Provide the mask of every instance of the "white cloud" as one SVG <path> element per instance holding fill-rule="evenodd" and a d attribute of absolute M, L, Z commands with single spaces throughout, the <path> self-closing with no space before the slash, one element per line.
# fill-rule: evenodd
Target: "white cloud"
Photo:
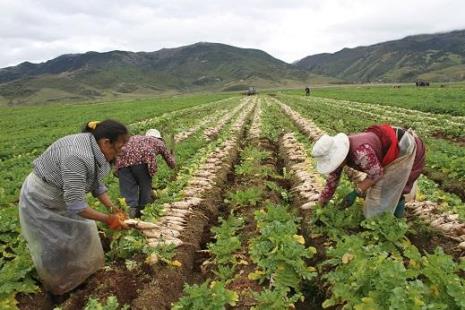
<path fill-rule="evenodd" d="M 324 52 L 334 52 L 343 48 L 377 43 L 419 33 L 431 33 L 465 28 L 464 10 L 465 2 L 458 0 L 402 0 L 381 1 L 357 0 L 348 1 L 338 0 L 287 0 L 238 0 L 234 1 L 218 0 L 191 1 L 185 0 L 158 1 L 152 0 L 125 1 L 119 0 L 94 0 L 68 1 L 0 0 L 0 68 L 25 61 L 40 62 L 68 53 L 78 53 L 92 50 L 101 52 L 116 49 L 134 51 L 152 51 L 167 47 L 176 47 L 201 41 L 218 42 L 237 46 L 261 49 L 280 59 L 290 62 L 312 54 Z"/>

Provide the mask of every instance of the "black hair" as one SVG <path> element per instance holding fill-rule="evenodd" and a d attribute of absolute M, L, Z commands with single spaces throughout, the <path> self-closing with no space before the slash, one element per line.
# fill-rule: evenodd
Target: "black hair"
<path fill-rule="evenodd" d="M 111 119 L 109 119 L 99 122 L 90 122 L 86 123 L 82 131 L 83 132 L 92 133 L 97 142 L 101 139 L 109 139 L 112 144 L 117 141 L 120 136 L 128 135 L 128 130 L 126 126 L 119 122 Z"/>

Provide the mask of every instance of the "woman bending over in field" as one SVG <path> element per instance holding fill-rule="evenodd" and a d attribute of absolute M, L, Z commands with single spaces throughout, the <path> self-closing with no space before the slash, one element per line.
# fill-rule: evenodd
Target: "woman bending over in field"
<path fill-rule="evenodd" d="M 122 150 L 121 154 L 117 157 L 115 168 L 119 177 L 120 191 L 121 195 L 125 198 L 129 207 L 129 217 L 133 218 L 137 218 L 141 216 L 141 212 L 146 205 L 153 202 L 152 187 L 152 179 L 157 171 L 157 162 L 156 158 L 160 153 L 170 168 L 174 168 L 176 163 L 174 156 L 167 148 L 163 139 L 159 131 L 155 129 L 149 129 L 145 136 L 139 135 L 132 136 L 129 141 Z"/>
<path fill-rule="evenodd" d="M 316 199 L 323 205 L 327 204 L 334 194 L 339 182 L 344 165 L 367 174 L 365 178 L 356 184 L 356 189 L 344 198 L 344 206 L 348 207 L 355 202 L 356 197 L 365 197 L 364 213 L 365 217 L 371 217 L 384 212 L 389 212 L 398 217 L 403 217 L 405 205 L 404 195 L 410 193 L 414 183 L 421 173 L 425 165 L 425 147 L 421 139 L 411 130 L 406 130 L 385 124 L 371 126 L 361 133 L 352 134 L 348 136 L 344 133 L 340 133 L 334 136 L 323 135 L 313 146 L 312 155 L 317 161 L 317 170 L 323 174 L 328 174 L 325 188 Z"/>
<path fill-rule="evenodd" d="M 41 155 L 33 163 L 33 170 L 24 182 L 20 194 L 19 211 L 22 233 L 27 241 L 35 267 L 45 288 L 54 294 L 61 295 L 75 288 L 104 264 L 104 256 L 96 225 L 95 220 L 105 223 L 112 229 L 126 228 L 120 212 L 114 208 L 102 180 L 111 170 L 110 165 L 128 139 L 128 129 L 122 124 L 111 119 L 100 122 L 91 122 L 86 125 L 82 133 L 66 136 L 56 141 Z M 86 195 L 89 191 L 114 214 L 105 214 L 90 208 L 86 201 Z"/>

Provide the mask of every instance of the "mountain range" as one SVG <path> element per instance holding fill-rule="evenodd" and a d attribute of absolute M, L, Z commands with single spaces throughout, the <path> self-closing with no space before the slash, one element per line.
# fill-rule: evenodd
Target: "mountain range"
<path fill-rule="evenodd" d="M 223 44 L 202 42 L 177 48 L 163 49 L 153 52 L 112 51 L 103 53 L 93 52 L 63 55 L 45 62 L 37 64 L 25 62 L 15 66 L 0 69 L 0 104 L 13 105 L 27 103 L 61 102 L 72 100 L 92 100 L 125 96 L 133 96 L 200 91 L 242 91 L 250 86 L 258 88 L 270 88 L 301 87 L 312 84 L 380 82 L 411 82 L 417 79 L 425 79 L 433 81 L 454 81 L 465 80 L 465 30 L 444 33 L 410 36 L 403 39 L 354 48 L 345 48 L 333 54 L 326 53 L 309 56 L 291 64 L 281 61 L 261 50 L 240 48 Z"/>
<path fill-rule="evenodd" d="M 295 63 L 296 67 L 309 72 L 326 75 L 349 82 L 408 82 L 420 79 L 445 82 L 463 80 L 465 79 L 465 30 L 444 33 L 409 36 L 400 40 L 390 41 L 373 45 L 353 48 L 345 48 L 333 54 L 324 53 L 306 57 Z"/>

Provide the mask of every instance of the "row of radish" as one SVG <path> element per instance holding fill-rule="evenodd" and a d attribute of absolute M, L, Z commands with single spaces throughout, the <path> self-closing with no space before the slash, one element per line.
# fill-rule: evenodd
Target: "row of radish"
<path fill-rule="evenodd" d="M 259 101 L 255 110 L 253 118 L 251 127 L 249 133 L 249 138 L 252 139 L 257 139 L 260 137 L 261 131 L 261 126 L 260 128 L 261 120 L 262 109 L 261 106 L 262 105 L 261 101 Z"/>
<path fill-rule="evenodd" d="M 401 124 L 407 122 L 422 134 L 430 134 L 448 129 L 448 131 L 452 130 L 461 131 L 464 123 L 459 123 L 444 119 L 438 119 L 430 117 L 430 120 L 424 118 L 424 117 L 414 114 L 408 114 L 392 111 L 386 107 L 381 107 L 373 104 L 352 102 L 348 101 L 317 98 L 311 99 L 318 102 L 324 100 L 324 104 L 339 110 L 343 109 L 347 111 L 350 111 L 359 115 L 365 115 L 371 118 L 381 118 L 385 122 L 393 124 Z"/>
<path fill-rule="evenodd" d="M 193 135 L 195 133 L 202 128 L 203 128 L 212 123 L 216 122 L 219 118 L 219 116 L 225 114 L 226 110 L 221 109 L 217 111 L 212 115 L 209 115 L 200 121 L 195 126 L 191 127 L 188 129 L 178 133 L 174 136 L 174 141 L 176 144 L 181 142 Z"/>
<path fill-rule="evenodd" d="M 301 116 L 300 114 L 278 100 L 271 97 L 271 101 L 279 105 L 286 115 L 288 115 L 295 123 L 300 130 L 312 140 L 316 140 L 325 133 L 317 127 L 314 123 L 307 119 Z"/>
<path fill-rule="evenodd" d="M 131 131 L 137 132 L 145 130 L 149 126 L 150 126 L 155 122 L 161 122 L 164 120 L 168 120 L 182 116 L 204 111 L 206 110 L 215 109 L 216 106 L 224 104 L 234 100 L 234 98 L 224 98 L 226 99 L 217 100 L 203 104 L 201 104 L 196 106 L 165 113 L 161 115 L 156 116 L 133 123 L 128 126 Z"/>
<path fill-rule="evenodd" d="M 309 169 L 312 165 L 307 156 L 304 146 L 299 142 L 298 142 L 293 133 L 285 133 L 279 141 L 279 149 L 280 155 L 289 171 L 292 175 L 294 181 L 293 183 L 297 185 L 292 188 L 292 192 L 298 196 L 301 209 L 310 209 L 317 201 L 319 192 L 321 192 L 323 185 L 321 178 L 317 173 Z"/>
<path fill-rule="evenodd" d="M 149 245 L 154 247 L 164 244 L 173 244 L 176 246 L 183 244 L 182 237 L 182 232 L 184 231 L 190 215 L 197 209 L 202 208 L 203 197 L 212 189 L 225 180 L 227 172 L 231 169 L 232 164 L 237 155 L 239 139 L 240 134 L 249 115 L 253 108 L 253 105 L 247 105 L 232 126 L 230 132 L 230 137 L 212 152 L 205 161 L 192 176 L 187 185 L 182 191 L 183 200 L 164 204 L 165 214 L 156 223 L 128 220 L 128 224 L 139 228 L 146 237 Z"/>
<path fill-rule="evenodd" d="M 250 104 L 251 99 L 252 98 L 248 97 L 242 101 L 244 102 L 232 110 L 219 119 L 215 126 L 206 128 L 204 131 L 204 135 L 206 140 L 209 141 L 215 138 L 221 130 L 234 116 L 239 111 L 243 109 L 246 105 Z"/>
<path fill-rule="evenodd" d="M 465 251 L 465 224 L 460 220 L 458 215 L 451 212 L 437 212 L 437 204 L 427 201 L 416 201 L 405 204 L 411 213 L 419 217 L 423 221 L 430 224 L 429 225 L 433 228 L 441 232 L 445 235 L 459 242 L 458 248 Z"/>
<path fill-rule="evenodd" d="M 224 179 L 232 164 L 233 160 L 237 155 L 239 139 L 242 130 L 246 121 L 255 106 L 247 101 L 244 107 L 235 123 L 232 126 L 230 130 L 231 137 L 214 151 L 212 155 L 200 166 L 198 171 L 188 183 L 187 187 L 182 192 L 185 197 L 201 197 L 214 187 L 219 182 L 218 178 Z"/>
<path fill-rule="evenodd" d="M 363 102 L 359 102 L 326 98 L 320 98 L 315 97 L 311 98 L 305 98 L 304 101 L 319 101 L 324 100 L 324 104 L 330 104 L 336 107 L 340 108 L 341 106 L 346 107 L 352 107 L 364 109 L 367 109 L 378 114 L 388 115 L 393 117 L 405 119 L 420 119 L 429 126 L 439 126 L 442 124 L 452 128 L 455 127 L 463 127 L 463 123 L 465 122 L 465 117 L 461 116 L 455 116 L 447 114 L 432 113 L 398 107 L 375 104 Z"/>

